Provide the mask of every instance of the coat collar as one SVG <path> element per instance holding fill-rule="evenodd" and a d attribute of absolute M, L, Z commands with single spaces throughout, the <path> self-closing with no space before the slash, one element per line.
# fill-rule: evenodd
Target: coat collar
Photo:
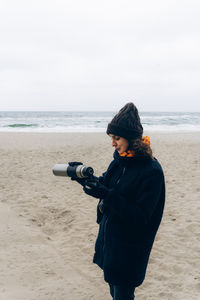
<path fill-rule="evenodd" d="M 120 156 L 117 150 L 115 150 L 113 154 L 114 160 L 118 162 L 120 165 L 127 166 L 131 164 L 132 166 L 132 164 L 137 162 L 137 161 L 136 157 L 126 157 Z"/>
<path fill-rule="evenodd" d="M 150 162 L 148 159 L 139 159 L 139 158 L 135 156 L 131 157 L 126 157 L 120 156 L 117 150 L 115 150 L 113 154 L 114 160 L 119 164 L 122 166 L 127 166 L 127 167 L 135 165 L 141 165 L 146 164 Z M 155 158 L 154 159 L 155 161 Z"/>

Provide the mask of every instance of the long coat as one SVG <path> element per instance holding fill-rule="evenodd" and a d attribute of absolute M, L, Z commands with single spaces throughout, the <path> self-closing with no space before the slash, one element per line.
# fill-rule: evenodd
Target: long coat
<path fill-rule="evenodd" d="M 107 186 L 110 191 L 105 199 L 100 199 L 97 208 L 97 222 L 99 225 L 99 231 L 95 245 L 95 252 L 93 260 L 104 272 L 104 278 L 106 282 L 118 285 L 128 283 L 132 283 L 135 287 L 140 285 L 144 280 L 149 257 L 158 228 L 162 218 L 165 199 L 165 188 L 164 175 L 161 167 L 159 163 L 155 158 L 152 160 L 139 160 L 134 157 L 121 157 L 116 150 L 114 153 L 114 159 L 109 166 L 106 172 L 99 178 L 100 182 Z"/>

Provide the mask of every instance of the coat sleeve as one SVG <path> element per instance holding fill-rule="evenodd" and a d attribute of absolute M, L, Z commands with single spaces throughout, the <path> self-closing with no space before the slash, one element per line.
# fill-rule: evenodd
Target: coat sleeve
<path fill-rule="evenodd" d="M 109 171 L 114 167 L 115 163 L 115 161 L 113 160 L 108 167 L 108 168 L 104 173 L 103 172 L 101 176 L 99 176 L 99 182 L 102 184 L 106 185 L 106 176 Z M 101 205 L 102 204 L 101 201 L 103 199 L 100 199 L 97 206 L 97 223 L 99 224 L 101 222 L 103 215 L 103 214 L 102 210 L 103 209 L 105 212 L 106 206 L 105 208 L 103 204 L 103 208 Z M 102 208 L 102 209 L 101 208 L 100 210 L 100 205 Z"/>
<path fill-rule="evenodd" d="M 103 212 L 101 208 L 100 210 L 100 206 L 102 205 L 102 199 L 100 199 L 97 206 L 97 219 L 96 221 L 98 225 L 101 221 L 103 216 Z M 105 184 L 105 178 L 107 171 L 105 172 L 98 178 L 100 183 L 103 184 Z"/>
<path fill-rule="evenodd" d="M 115 187 L 115 188 L 109 191 L 108 196 L 104 200 L 104 205 L 108 207 L 112 211 L 120 217 L 124 221 L 136 225 L 143 225 L 148 224 L 149 220 L 150 220 L 153 213 L 160 198 L 161 193 L 164 188 L 164 176 L 162 171 L 157 169 L 153 169 L 147 173 L 141 178 L 141 182 L 139 186 L 138 190 L 135 195 L 131 196 L 131 193 L 128 197 L 129 199 L 119 191 L 119 187 Z M 133 198 L 133 201 L 129 200 Z"/>
<path fill-rule="evenodd" d="M 104 172 L 100 177 L 99 175 L 99 179 L 98 177 L 100 183 L 105 184 L 105 176 L 107 172 Z"/>

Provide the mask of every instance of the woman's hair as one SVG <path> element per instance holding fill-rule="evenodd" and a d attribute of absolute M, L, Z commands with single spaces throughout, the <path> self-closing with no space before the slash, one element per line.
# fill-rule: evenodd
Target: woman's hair
<path fill-rule="evenodd" d="M 141 139 L 135 139 L 133 140 L 129 140 L 129 150 L 135 151 L 134 152 L 136 158 L 143 160 L 153 160 L 153 155 L 151 147 Z"/>

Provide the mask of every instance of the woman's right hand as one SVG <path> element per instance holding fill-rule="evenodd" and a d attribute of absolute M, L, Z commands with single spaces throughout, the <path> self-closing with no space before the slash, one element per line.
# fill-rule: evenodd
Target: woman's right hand
<path fill-rule="evenodd" d="M 88 181 L 91 182 L 98 182 L 99 180 L 99 178 L 95 176 L 90 177 L 92 178 L 84 177 L 86 178 L 72 177 L 71 176 L 71 180 L 74 181 L 75 181 L 80 184 L 81 184 L 84 188 L 85 186 Z M 82 164 L 84 163 L 75 161 L 73 162 L 68 162 L 69 166 L 75 167 L 73 166 L 84 165 Z"/>
<path fill-rule="evenodd" d="M 74 181 L 75 181 L 83 186 L 85 186 L 85 178 L 71 177 L 71 180 Z M 68 162 L 69 166 L 74 167 L 80 165 L 84 165 L 82 164 L 84 163 L 75 161 L 73 162 Z"/>
<path fill-rule="evenodd" d="M 83 165 L 83 164 L 84 163 L 75 161 L 73 162 L 68 162 L 69 166 L 74 167 L 74 166 Z"/>

